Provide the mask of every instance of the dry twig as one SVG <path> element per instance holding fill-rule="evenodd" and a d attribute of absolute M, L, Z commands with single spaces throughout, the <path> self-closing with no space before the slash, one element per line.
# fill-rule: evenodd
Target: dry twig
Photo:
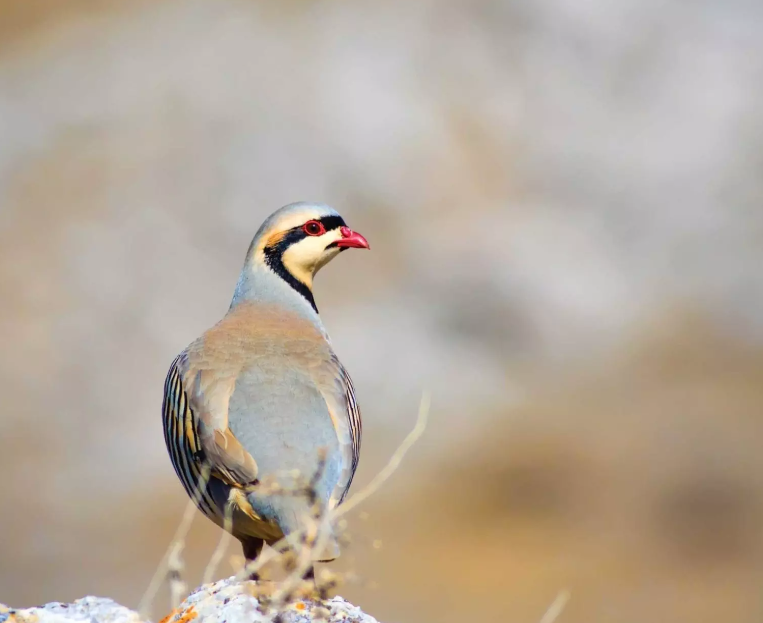
<path fill-rule="evenodd" d="M 139 602 L 138 610 L 146 620 L 150 620 L 150 608 L 168 569 L 169 561 L 179 544 L 178 557 L 183 549 L 187 535 L 195 515 L 196 507 L 203 494 L 209 480 L 211 468 L 206 463 L 202 468 L 199 481 L 193 496 L 187 504 L 183 517 L 163 558 L 155 572 L 146 591 Z"/>
<path fill-rule="evenodd" d="M 563 611 L 570 598 L 570 593 L 567 589 L 563 589 L 556 597 L 542 617 L 539 623 L 553 623 L 556 621 Z"/>
<path fill-rule="evenodd" d="M 406 437 L 385 466 L 366 486 L 340 506 L 325 509 L 313 503 L 313 515 L 306 526 L 290 534 L 259 555 L 256 560 L 248 562 L 236 576 L 239 581 L 259 571 L 272 560 L 281 554 L 291 551 L 296 555 L 296 562 L 293 569 L 268 601 L 269 608 L 275 610 L 276 616 L 300 588 L 306 573 L 313 564 L 313 553 L 323 551 L 332 533 L 332 527 L 339 525 L 339 519 L 354 509 L 379 490 L 398 468 L 404 457 L 425 431 L 430 407 L 430 396 L 426 391 L 422 397 L 415 426 Z M 162 561 L 158 567 L 139 605 L 139 610 L 144 617 L 149 618 L 151 605 L 171 562 L 178 562 L 195 513 L 195 508 L 208 482 L 210 469 L 205 464 L 198 486 L 184 513 L 183 518 Z M 230 504 L 226 507 L 225 530 L 204 572 L 203 583 L 210 582 L 228 545 L 231 508 Z M 308 501 L 317 499 L 315 490 L 325 464 L 325 456 L 319 462 L 318 474 L 314 474 L 305 486 L 296 489 L 296 493 L 307 495 Z M 554 619 L 548 619 L 548 612 L 541 623 L 552 623 Z M 180 585 L 176 583 L 173 592 L 173 603 L 176 597 L 175 593 Z M 295 493 L 288 491 L 279 491 L 283 494 Z M 549 612 L 555 607 L 556 599 Z"/>
<path fill-rule="evenodd" d="M 228 500 L 225 509 L 224 525 L 221 536 L 209 562 L 203 574 L 201 583 L 204 584 L 211 582 L 228 546 L 231 537 L 233 504 Z"/>
<path fill-rule="evenodd" d="M 413 429 L 406 437 L 385 466 L 366 486 L 341 505 L 327 511 L 322 522 L 327 521 L 329 525 L 334 525 L 337 520 L 351 511 L 375 493 L 398 468 L 406 454 L 422 435 L 426 428 L 431 402 L 428 392 L 424 392 L 420 404 L 416 423 Z M 304 539 L 307 529 L 303 529 L 292 533 L 274 545 L 269 551 L 262 554 L 256 560 L 249 563 L 237 574 L 236 579 L 241 580 L 258 571 L 280 552 L 293 548 L 296 544 Z"/>

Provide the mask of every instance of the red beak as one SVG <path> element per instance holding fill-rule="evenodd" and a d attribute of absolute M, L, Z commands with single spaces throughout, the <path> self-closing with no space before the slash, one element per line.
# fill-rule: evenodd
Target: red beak
<path fill-rule="evenodd" d="M 343 237 L 335 242 L 336 246 L 347 248 L 351 247 L 354 248 L 359 248 L 370 249 L 370 245 L 364 236 L 356 232 L 352 231 L 349 227 L 343 226 L 340 230 L 341 236 Z"/>

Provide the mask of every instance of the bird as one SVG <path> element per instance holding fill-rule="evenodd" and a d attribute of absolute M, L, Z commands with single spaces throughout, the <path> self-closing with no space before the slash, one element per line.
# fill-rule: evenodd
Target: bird
<path fill-rule="evenodd" d="M 334 351 L 313 297 L 313 280 L 318 271 L 341 252 L 351 248 L 370 249 L 367 238 L 349 228 L 338 212 L 325 204 L 300 202 L 281 207 L 265 220 L 251 241 L 227 314 L 174 358 L 166 377 L 162 409 L 164 437 L 172 465 L 183 486 L 201 512 L 240 541 L 248 565 L 257 559 L 266 543 L 271 546 L 290 534 L 305 531 L 310 517 L 340 504 L 347 495 L 358 465 L 362 431 L 361 415 L 351 378 Z M 333 532 L 325 537 L 323 550 L 312 552 L 305 578 L 314 578 L 314 562 L 328 562 L 339 556 L 339 545 Z M 299 474 L 310 479 L 309 495 L 288 494 L 288 478 Z"/>

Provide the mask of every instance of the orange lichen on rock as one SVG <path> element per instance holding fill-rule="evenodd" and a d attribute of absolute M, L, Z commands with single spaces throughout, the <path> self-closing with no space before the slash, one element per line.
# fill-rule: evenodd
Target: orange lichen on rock
<path fill-rule="evenodd" d="M 171 612 L 158 623 L 188 623 L 199 616 L 192 605 L 186 609 L 176 609 Z"/>
<path fill-rule="evenodd" d="M 172 610 L 169 614 L 159 621 L 159 623 L 168 623 L 177 612 L 177 610 Z"/>

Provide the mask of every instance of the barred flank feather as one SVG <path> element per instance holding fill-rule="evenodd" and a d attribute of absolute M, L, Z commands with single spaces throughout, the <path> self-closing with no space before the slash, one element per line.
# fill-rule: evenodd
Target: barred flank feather
<path fill-rule="evenodd" d="M 352 450 L 352 464 L 349 479 L 339 501 L 341 503 L 344 499 L 349 491 L 359 460 L 361 440 L 362 436 L 362 422 L 360 410 L 356 400 L 354 386 L 348 373 L 342 367 L 342 377 L 346 388 L 345 397 L 347 405 L 347 410 L 349 419 Z"/>
<path fill-rule="evenodd" d="M 163 405 L 163 425 L 166 445 L 174 468 L 189 497 L 193 498 L 201 479 L 201 463 L 197 458 L 200 451 L 199 439 L 193 414 L 183 387 L 178 368 L 179 356 L 172 363 L 165 382 Z M 220 512 L 205 485 L 198 499 L 197 506 L 206 516 L 218 524 L 222 519 Z"/>

